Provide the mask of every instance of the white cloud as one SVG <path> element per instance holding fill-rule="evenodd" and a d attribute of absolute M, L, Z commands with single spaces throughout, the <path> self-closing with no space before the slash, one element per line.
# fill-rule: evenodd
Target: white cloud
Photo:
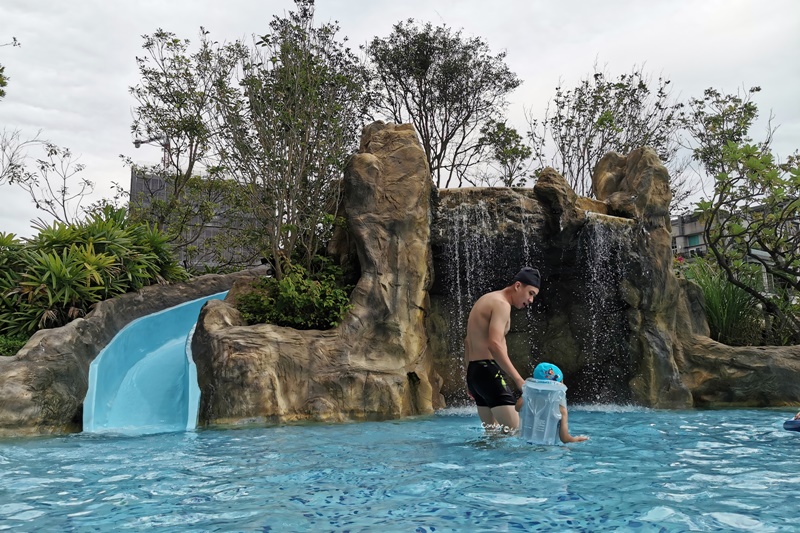
<path fill-rule="evenodd" d="M 757 101 L 765 117 L 771 108 L 781 126 L 776 137 L 775 150 L 784 156 L 800 147 L 800 64 L 795 56 L 800 47 L 800 2 L 785 0 L 759 2 L 748 0 L 676 0 L 645 2 L 630 0 L 552 2 L 548 1 L 410 0 L 400 3 L 370 2 L 363 0 L 317 0 L 317 21 L 322 22 L 337 20 L 354 49 L 374 36 L 387 36 L 395 22 L 409 18 L 463 29 L 465 34 L 482 37 L 495 53 L 505 49 L 509 66 L 524 82 L 512 97 L 509 115 L 517 129 L 524 129 L 523 107 L 542 113 L 560 78 L 568 88 L 588 74 L 596 60 L 613 74 L 629 72 L 633 65 L 646 63 L 646 71 L 672 79 L 675 92 L 683 97 L 698 96 L 706 86 L 734 92 L 740 86 L 761 85 Z M 119 153 L 141 157 L 145 150 L 134 152 L 129 131 L 133 101 L 127 89 L 138 82 L 135 55 L 142 55 L 141 36 L 161 28 L 196 42 L 199 26 L 205 26 L 217 40 L 230 40 L 265 33 L 272 16 L 294 9 L 290 0 L 171 0 L 133 0 L 126 2 L 37 0 L 5 0 L 0 6 L 0 43 L 18 37 L 21 48 L 0 47 L 0 61 L 11 78 L 5 99 L 0 102 L 0 127 L 20 128 L 33 134 L 41 128 L 44 137 L 71 148 L 87 166 L 85 175 L 98 183 L 98 190 L 105 194 L 111 181 L 128 184 L 128 171 L 118 162 Z M 0 230 L 32 235 L 27 220 L 40 216 L 23 193 L 4 185 L 0 190 Z M 152 162 L 158 161 L 158 150 L 152 149 Z"/>

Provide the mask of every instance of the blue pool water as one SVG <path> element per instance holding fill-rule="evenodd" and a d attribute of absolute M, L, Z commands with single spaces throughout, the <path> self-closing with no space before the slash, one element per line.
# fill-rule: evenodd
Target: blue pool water
<path fill-rule="evenodd" d="M 432 416 L 391 422 L 241 428 L 138 436 L 88 435 L 0 441 L 0 529 L 31 531 L 417 531 L 797 531 L 797 495 L 800 488 L 800 434 L 781 429 L 789 410 L 663 411 L 608 406 L 571 408 L 570 430 L 591 435 L 589 442 L 555 447 L 530 446 L 515 438 L 486 436 L 471 409 L 449 409 Z"/>

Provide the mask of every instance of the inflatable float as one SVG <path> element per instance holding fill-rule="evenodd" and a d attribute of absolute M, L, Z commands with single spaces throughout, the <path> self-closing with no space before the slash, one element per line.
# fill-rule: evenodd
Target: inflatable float
<path fill-rule="evenodd" d="M 800 431 L 800 419 L 791 419 L 793 420 L 788 420 L 784 422 L 783 426 L 785 430 L 792 431 Z"/>

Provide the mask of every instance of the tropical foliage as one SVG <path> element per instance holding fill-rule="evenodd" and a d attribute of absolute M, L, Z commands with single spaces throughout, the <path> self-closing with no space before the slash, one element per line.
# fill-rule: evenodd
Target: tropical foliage
<path fill-rule="evenodd" d="M 0 356 L 10 356 L 14 355 L 24 346 L 27 341 L 27 337 L 19 336 L 9 336 L 0 334 Z"/>
<path fill-rule="evenodd" d="M 800 159 L 796 154 L 779 163 L 770 150 L 771 130 L 764 141 L 754 143 L 747 132 L 757 116 L 757 108 L 750 98 L 759 88 L 752 88 L 745 96 L 725 94 L 709 89 L 703 98 L 691 101 L 694 120 L 694 158 L 715 177 L 712 196 L 699 202 L 697 208 L 703 219 L 706 245 L 726 279 L 746 293 L 764 309 L 766 320 L 766 340 L 772 343 L 800 343 L 800 314 L 795 303 L 800 292 Z M 748 274 L 754 264 L 759 266 L 773 286 L 766 286 Z"/>
<path fill-rule="evenodd" d="M 728 281 L 727 276 L 714 263 L 698 258 L 688 264 L 684 272 L 687 278 L 699 285 L 704 295 L 706 310 L 706 317 L 709 325 L 711 337 L 719 342 L 730 345 L 756 345 L 761 343 L 761 315 L 752 296 L 738 286 Z"/>
<path fill-rule="evenodd" d="M 92 305 L 102 300 L 156 283 L 164 283 L 186 279 L 186 272 L 175 263 L 166 235 L 144 224 L 130 223 L 124 210 L 108 207 L 93 214 L 82 222 L 70 225 L 56 221 L 49 225 L 40 224 L 38 235 L 26 241 L 17 240 L 13 234 L 0 234 L 0 334 L 27 338 L 38 329 L 61 326 L 88 313 Z"/>

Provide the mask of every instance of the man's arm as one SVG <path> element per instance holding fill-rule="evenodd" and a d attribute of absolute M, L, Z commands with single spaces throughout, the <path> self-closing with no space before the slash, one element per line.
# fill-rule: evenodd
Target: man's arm
<path fill-rule="evenodd" d="M 517 388 L 521 391 L 524 384 L 524 380 L 516 370 L 509 358 L 505 336 L 507 326 L 510 320 L 510 304 L 500 301 L 491 304 L 491 316 L 488 329 L 488 348 L 492 356 L 500 367 L 511 380 L 513 380 Z"/>

